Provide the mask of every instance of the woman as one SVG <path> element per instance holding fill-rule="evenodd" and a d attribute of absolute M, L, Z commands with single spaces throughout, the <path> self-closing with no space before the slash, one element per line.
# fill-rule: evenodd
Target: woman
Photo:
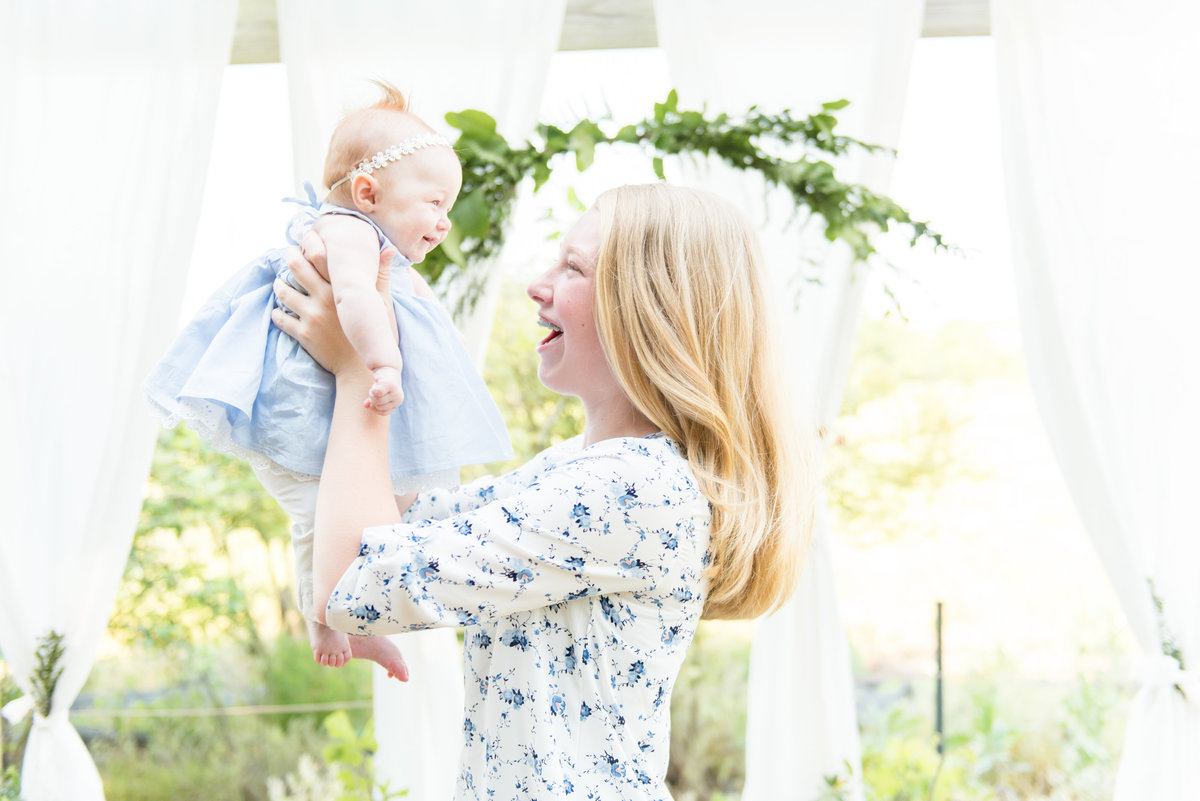
<path fill-rule="evenodd" d="M 401 516 L 388 482 L 386 424 L 358 404 L 372 376 L 330 321 L 328 293 L 302 258 L 293 259 L 296 277 L 314 292 L 308 298 L 277 285 L 281 301 L 300 315 L 299 321 L 277 313 L 274 320 L 337 377 L 337 400 L 318 503 L 315 595 L 329 625 L 348 632 L 377 634 L 439 626 L 465 626 L 466 714 L 457 798 L 527 798 L 664 799 L 669 743 L 669 699 L 675 677 L 700 617 L 752 617 L 785 599 L 797 576 L 811 522 L 813 479 L 781 398 L 756 236 L 746 220 L 727 203 L 705 192 L 657 184 L 617 188 L 602 195 L 564 238 L 558 261 L 528 287 L 548 334 L 539 345 L 539 377 L 548 388 L 580 398 L 587 418 L 583 435 L 547 450 L 513 473 L 450 492 L 423 495 Z"/>

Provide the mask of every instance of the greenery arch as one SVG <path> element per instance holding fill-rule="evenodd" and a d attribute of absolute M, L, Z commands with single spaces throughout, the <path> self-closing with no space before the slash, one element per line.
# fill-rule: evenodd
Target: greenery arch
<path fill-rule="evenodd" d="M 532 178 L 535 193 L 549 179 L 556 156 L 573 154 L 580 173 L 592 165 L 597 146 L 622 143 L 640 146 L 651 158 L 656 175 L 663 179 L 663 162 L 667 156 L 714 156 L 735 169 L 759 172 L 768 186 L 788 190 L 798 211 L 820 220 L 826 240 L 846 243 L 858 261 L 868 262 L 878 255 L 873 239 L 896 224 L 908 229 L 911 245 L 924 240 L 937 249 L 948 248 L 940 235 L 889 198 L 863 186 L 841 181 L 829 159 L 854 151 L 895 153 L 838 133 L 835 112 L 849 104 L 845 99 L 824 104 L 818 113 L 796 118 L 788 109 L 772 115 L 753 106 L 741 116 L 678 110 L 677 93 L 672 89 L 665 102 L 655 104 L 652 116 L 609 133 L 601 123 L 584 118 L 567 132 L 551 124 L 538 124 L 533 139 L 513 148 L 497 131 L 495 119 L 478 109 L 447 113 L 446 122 L 461 132 L 455 144 L 465 170 L 462 190 L 450 216 L 453 224 L 449 237 L 416 268 L 440 291 L 455 284 L 459 312 L 473 304 L 483 285 L 481 265 L 502 248 L 508 220 L 521 182 Z M 773 150 L 800 155 L 790 158 L 774 154 Z"/>

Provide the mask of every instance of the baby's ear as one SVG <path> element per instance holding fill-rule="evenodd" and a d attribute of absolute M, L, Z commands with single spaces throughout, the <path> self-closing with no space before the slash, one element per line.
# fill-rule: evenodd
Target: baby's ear
<path fill-rule="evenodd" d="M 358 174 L 351 180 L 351 198 L 357 210 L 366 213 L 371 212 L 378 201 L 379 183 L 372 174 Z"/>

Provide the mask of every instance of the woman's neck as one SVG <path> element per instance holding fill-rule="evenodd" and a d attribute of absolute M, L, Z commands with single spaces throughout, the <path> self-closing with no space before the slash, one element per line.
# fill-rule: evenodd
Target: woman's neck
<path fill-rule="evenodd" d="M 625 403 L 611 404 L 596 408 L 588 408 L 585 404 L 585 421 L 583 446 L 587 447 L 603 440 L 620 437 L 643 437 L 659 431 L 659 427 L 653 423 L 626 399 Z"/>

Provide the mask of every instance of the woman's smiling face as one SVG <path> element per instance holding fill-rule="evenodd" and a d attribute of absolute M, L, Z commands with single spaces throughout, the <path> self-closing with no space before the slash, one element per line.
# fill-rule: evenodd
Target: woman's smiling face
<path fill-rule="evenodd" d="M 586 407 L 592 402 L 601 402 L 615 390 L 624 397 L 612 373 L 598 336 L 593 308 L 597 256 L 600 244 L 601 221 L 599 212 L 593 208 L 584 214 L 562 240 L 559 256 L 553 265 L 528 286 L 528 294 L 538 305 L 539 323 L 548 329 L 548 334 L 537 347 L 540 357 L 539 378 L 546 387 L 561 393 L 580 397 Z"/>

